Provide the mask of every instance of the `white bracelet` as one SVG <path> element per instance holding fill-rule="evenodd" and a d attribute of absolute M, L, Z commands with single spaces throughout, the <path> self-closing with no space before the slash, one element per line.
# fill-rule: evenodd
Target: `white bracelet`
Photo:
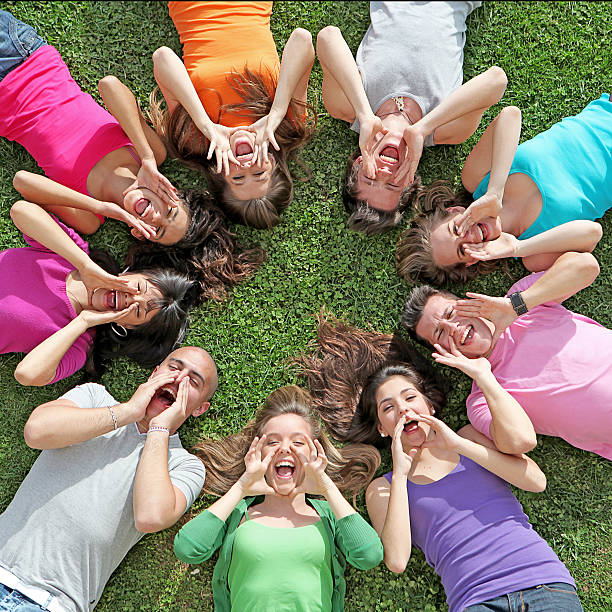
<path fill-rule="evenodd" d="M 166 432 L 170 437 L 170 431 L 168 428 L 160 426 L 151 426 L 153 427 L 149 427 L 147 434 L 148 433 L 155 431 L 161 431 Z"/>
<path fill-rule="evenodd" d="M 107 407 L 109 411 L 113 421 L 113 426 L 114 430 L 117 430 L 118 428 L 118 424 L 116 416 L 112 407 L 110 406 Z"/>

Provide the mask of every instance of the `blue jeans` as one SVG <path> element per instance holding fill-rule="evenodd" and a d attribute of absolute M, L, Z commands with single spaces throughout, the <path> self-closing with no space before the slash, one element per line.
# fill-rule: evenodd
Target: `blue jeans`
<path fill-rule="evenodd" d="M 464 612 L 584 612 L 574 587 L 565 583 L 549 583 L 531 588 L 513 592 L 487 601 L 467 607 Z"/>
<path fill-rule="evenodd" d="M 6 11 L 0 9 L 0 81 L 12 70 L 21 64 L 33 53 L 48 42 L 39 36 L 34 28 L 16 19 L 13 15 Z"/>
<path fill-rule="evenodd" d="M 43 608 L 23 595 L 18 591 L 11 589 L 0 583 L 0 612 L 39 612 L 45 609 Z"/>

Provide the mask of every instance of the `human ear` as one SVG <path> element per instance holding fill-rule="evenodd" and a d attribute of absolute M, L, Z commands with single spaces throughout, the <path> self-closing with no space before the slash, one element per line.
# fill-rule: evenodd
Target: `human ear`
<path fill-rule="evenodd" d="M 210 402 L 205 402 L 193 411 L 191 416 L 196 417 L 200 416 L 208 410 L 210 406 Z"/>
<path fill-rule="evenodd" d="M 134 228 L 132 228 L 131 231 L 132 236 L 141 241 L 145 240 L 144 236 L 138 229 Z"/>

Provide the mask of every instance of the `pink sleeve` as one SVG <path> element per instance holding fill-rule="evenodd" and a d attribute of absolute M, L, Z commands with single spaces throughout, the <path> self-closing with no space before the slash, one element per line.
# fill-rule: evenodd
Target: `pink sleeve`
<path fill-rule="evenodd" d="M 518 292 L 524 291 L 536 282 L 545 272 L 533 273 L 521 279 L 514 284 L 507 292 L 506 297 L 513 293 Z"/>
<path fill-rule="evenodd" d="M 486 400 L 483 393 L 478 387 L 474 385 L 471 392 L 466 401 L 467 413 L 470 421 L 474 428 L 487 437 L 491 439 L 490 428 L 492 417 Z"/>
<path fill-rule="evenodd" d="M 51 215 L 54 220 L 59 226 L 75 243 L 78 247 L 87 253 L 89 253 L 89 248 L 88 244 L 77 232 L 60 221 L 53 215 Z M 51 252 L 51 250 L 37 241 L 25 234 L 23 234 L 24 240 L 31 246 L 40 250 Z"/>
<path fill-rule="evenodd" d="M 56 371 L 56 375 L 51 384 L 68 377 L 76 372 L 84 366 L 86 362 L 88 352 L 92 344 L 94 336 L 87 332 L 79 337 L 68 350 L 60 361 Z"/>

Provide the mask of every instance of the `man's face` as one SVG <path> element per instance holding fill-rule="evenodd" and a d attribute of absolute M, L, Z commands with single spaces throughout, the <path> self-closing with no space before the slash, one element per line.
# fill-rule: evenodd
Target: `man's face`
<path fill-rule="evenodd" d="M 446 350 L 450 350 L 450 338 L 452 337 L 458 350 L 467 357 L 476 358 L 488 354 L 492 348 L 493 336 L 491 324 L 479 317 L 467 317 L 458 315 L 455 310 L 456 300 L 442 295 L 433 295 L 426 303 L 421 317 L 415 329 L 417 335 L 427 341 L 430 345 L 439 344 Z"/>
<path fill-rule="evenodd" d="M 217 386 L 217 374 L 214 362 L 206 351 L 198 347 L 181 347 L 170 354 L 154 371 L 151 376 L 168 373 L 173 373 L 177 375 L 174 381 L 158 389 L 147 408 L 147 415 L 152 418 L 158 415 L 172 405 L 177 397 L 179 385 L 185 377 L 189 376 L 189 386 L 186 412 L 188 416 L 198 416 L 204 413 L 210 405 L 209 400 Z"/>

